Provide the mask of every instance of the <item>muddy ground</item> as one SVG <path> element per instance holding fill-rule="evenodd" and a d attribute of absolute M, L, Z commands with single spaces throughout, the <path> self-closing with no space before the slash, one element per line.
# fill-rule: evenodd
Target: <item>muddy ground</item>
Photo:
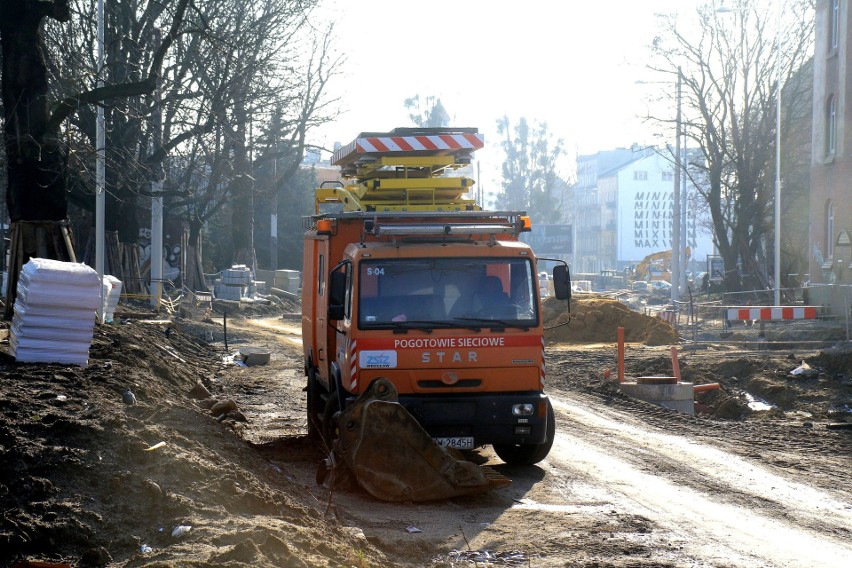
<path fill-rule="evenodd" d="M 681 490 L 713 495 L 713 501 L 800 528 L 798 534 L 830 538 L 828 565 L 852 550 L 834 543 L 851 543 L 852 433 L 835 425 L 852 420 L 852 352 L 844 345 L 813 351 L 742 351 L 723 346 L 684 351 L 679 358 L 683 379 L 697 384 L 719 382 L 721 389 L 697 395 L 699 416 L 683 416 L 624 396 L 613 381 L 616 359 L 613 343 L 588 345 L 548 342 L 548 388 L 556 401 L 559 438 L 551 456 L 538 466 L 514 469 L 501 464 L 487 447 L 470 458 L 493 465 L 514 483 L 493 493 L 428 504 L 380 504 L 359 490 L 332 491 L 312 479 L 323 452 L 307 439 L 298 319 L 256 311 L 228 317 L 228 352 L 221 317 L 203 322 L 177 319 L 169 323 L 148 323 L 135 318 L 97 327 L 88 368 L 18 364 L 3 354 L 0 374 L 0 568 L 24 559 L 67 563 L 73 566 L 546 566 L 714 566 L 809 565 L 812 556 L 791 564 L 758 561 L 773 554 L 767 542 L 765 552 L 719 552 L 696 531 L 685 535 L 669 525 L 686 525 L 705 512 L 688 511 L 688 501 L 664 513 L 628 492 L 609 494 L 622 480 L 607 480 L 601 462 L 618 457 L 651 481 L 665 478 Z M 663 451 L 674 434 L 688 443 L 725 453 L 721 463 L 739 460 L 771 477 L 779 488 L 804 481 L 830 505 L 829 514 L 801 519 L 803 507 L 785 500 L 722 479 L 721 465 L 712 476 L 693 468 L 688 450 Z M 627 347 L 626 376 L 669 374 L 672 368 L 668 346 L 654 347 L 633 343 Z M 247 345 L 272 351 L 269 365 L 246 367 L 233 364 L 232 352 Z M 199 382 L 215 401 L 234 401 L 237 412 L 212 414 Z M 633 430 L 621 437 L 604 432 L 604 422 Z M 584 464 L 592 443 L 609 450 Z M 805 375 L 788 374 L 804 360 L 815 370 Z M 136 404 L 124 402 L 128 388 L 135 394 Z"/>

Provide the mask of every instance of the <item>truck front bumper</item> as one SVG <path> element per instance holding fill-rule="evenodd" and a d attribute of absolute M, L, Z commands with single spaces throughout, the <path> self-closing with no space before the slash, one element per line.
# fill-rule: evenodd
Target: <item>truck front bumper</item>
<path fill-rule="evenodd" d="M 475 447 L 490 444 L 539 444 L 545 442 L 547 417 L 547 395 L 541 392 L 462 395 L 399 395 L 399 401 L 433 438 L 473 437 Z M 518 408 L 532 407 L 532 414 L 513 413 L 513 408 Z"/>

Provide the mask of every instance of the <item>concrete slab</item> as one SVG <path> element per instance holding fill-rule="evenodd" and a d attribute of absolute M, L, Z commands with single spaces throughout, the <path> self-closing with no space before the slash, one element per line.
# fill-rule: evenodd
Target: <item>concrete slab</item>
<path fill-rule="evenodd" d="M 663 384 L 650 384 L 622 383 L 618 386 L 624 393 L 635 398 L 642 400 L 689 415 L 694 415 L 694 395 L 692 383 Z"/>
<path fill-rule="evenodd" d="M 246 366 L 265 365 L 269 364 L 271 356 L 270 351 L 264 349 L 253 347 L 244 346 L 239 348 L 239 354 Z"/>
<path fill-rule="evenodd" d="M 647 376 L 643 377 L 637 377 L 635 381 L 638 384 L 676 384 L 679 382 L 677 377 L 671 376 Z"/>

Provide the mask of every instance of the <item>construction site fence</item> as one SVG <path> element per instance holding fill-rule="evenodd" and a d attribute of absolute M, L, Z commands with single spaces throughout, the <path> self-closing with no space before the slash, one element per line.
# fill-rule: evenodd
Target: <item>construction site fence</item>
<path fill-rule="evenodd" d="M 773 312 L 777 319 L 769 317 L 752 319 L 727 318 L 732 313 L 744 314 L 741 309 L 754 308 L 750 313 L 759 313 L 758 308 L 778 308 L 774 304 L 774 290 L 757 290 L 713 295 L 689 290 L 680 300 L 657 305 L 645 305 L 642 309 L 645 314 L 668 322 L 675 328 L 681 345 L 727 344 L 746 348 L 769 349 L 782 349 L 807 346 L 818 348 L 852 340 L 852 286 L 817 286 L 781 289 L 782 306 L 786 308 L 809 308 L 805 310 L 795 310 L 797 320 L 790 315 L 793 310 L 783 310 L 787 320 L 780 317 L 781 310 L 762 310 L 763 315 Z M 828 304 L 829 298 L 834 307 Z"/>

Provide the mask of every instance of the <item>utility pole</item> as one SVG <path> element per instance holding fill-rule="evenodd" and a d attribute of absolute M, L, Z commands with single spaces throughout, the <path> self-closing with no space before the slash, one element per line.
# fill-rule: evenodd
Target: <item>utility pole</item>
<path fill-rule="evenodd" d="M 781 15 L 782 11 L 781 0 L 776 1 L 776 56 L 775 67 L 777 87 L 776 100 L 776 164 L 774 192 L 774 306 L 781 306 L 781 246 L 780 242 L 781 220 L 781 99 L 782 92 L 781 83 Z"/>
<path fill-rule="evenodd" d="M 677 98 L 676 121 L 675 164 L 672 210 L 672 245 L 671 268 L 671 299 L 673 303 L 679 299 L 680 275 L 681 270 L 680 261 L 681 236 L 680 221 L 681 208 L 680 199 L 682 158 L 681 154 L 682 108 L 682 70 L 678 66 L 677 75 Z"/>
<path fill-rule="evenodd" d="M 276 140 L 274 144 L 273 169 L 273 183 L 270 208 L 270 223 L 271 227 L 270 242 L 270 270 L 273 272 L 277 271 L 278 249 L 278 237 L 277 233 L 278 225 L 278 217 L 277 213 L 278 205 L 278 189 L 277 166 L 278 156 L 277 133 L 276 134 Z M 273 283 L 268 283 L 269 287 L 274 286 L 274 274 L 273 275 Z"/>
<path fill-rule="evenodd" d="M 151 229 L 150 252 L 150 279 L 151 305 L 159 310 L 163 288 L 163 201 L 162 192 L 164 172 L 161 161 L 153 167 L 151 187 Z M 158 78 L 155 93 L 156 102 L 154 106 L 152 120 L 152 131 L 153 153 L 159 152 L 162 145 L 162 116 L 160 104 L 160 82 Z M 156 50 L 161 40 L 161 33 L 159 28 L 154 28 Z M 184 273 L 184 284 L 187 282 Z"/>
<path fill-rule="evenodd" d="M 96 234 L 95 255 L 95 268 L 102 283 L 105 272 L 105 124 L 104 109 L 102 104 L 97 104 L 96 126 L 96 194 L 95 229 Z M 98 76 L 97 87 L 103 87 L 104 83 L 104 0 L 98 0 L 97 9 L 97 26 Z M 99 322 L 104 323 L 104 303 L 103 286 L 101 286 L 101 300 L 97 313 Z"/>

